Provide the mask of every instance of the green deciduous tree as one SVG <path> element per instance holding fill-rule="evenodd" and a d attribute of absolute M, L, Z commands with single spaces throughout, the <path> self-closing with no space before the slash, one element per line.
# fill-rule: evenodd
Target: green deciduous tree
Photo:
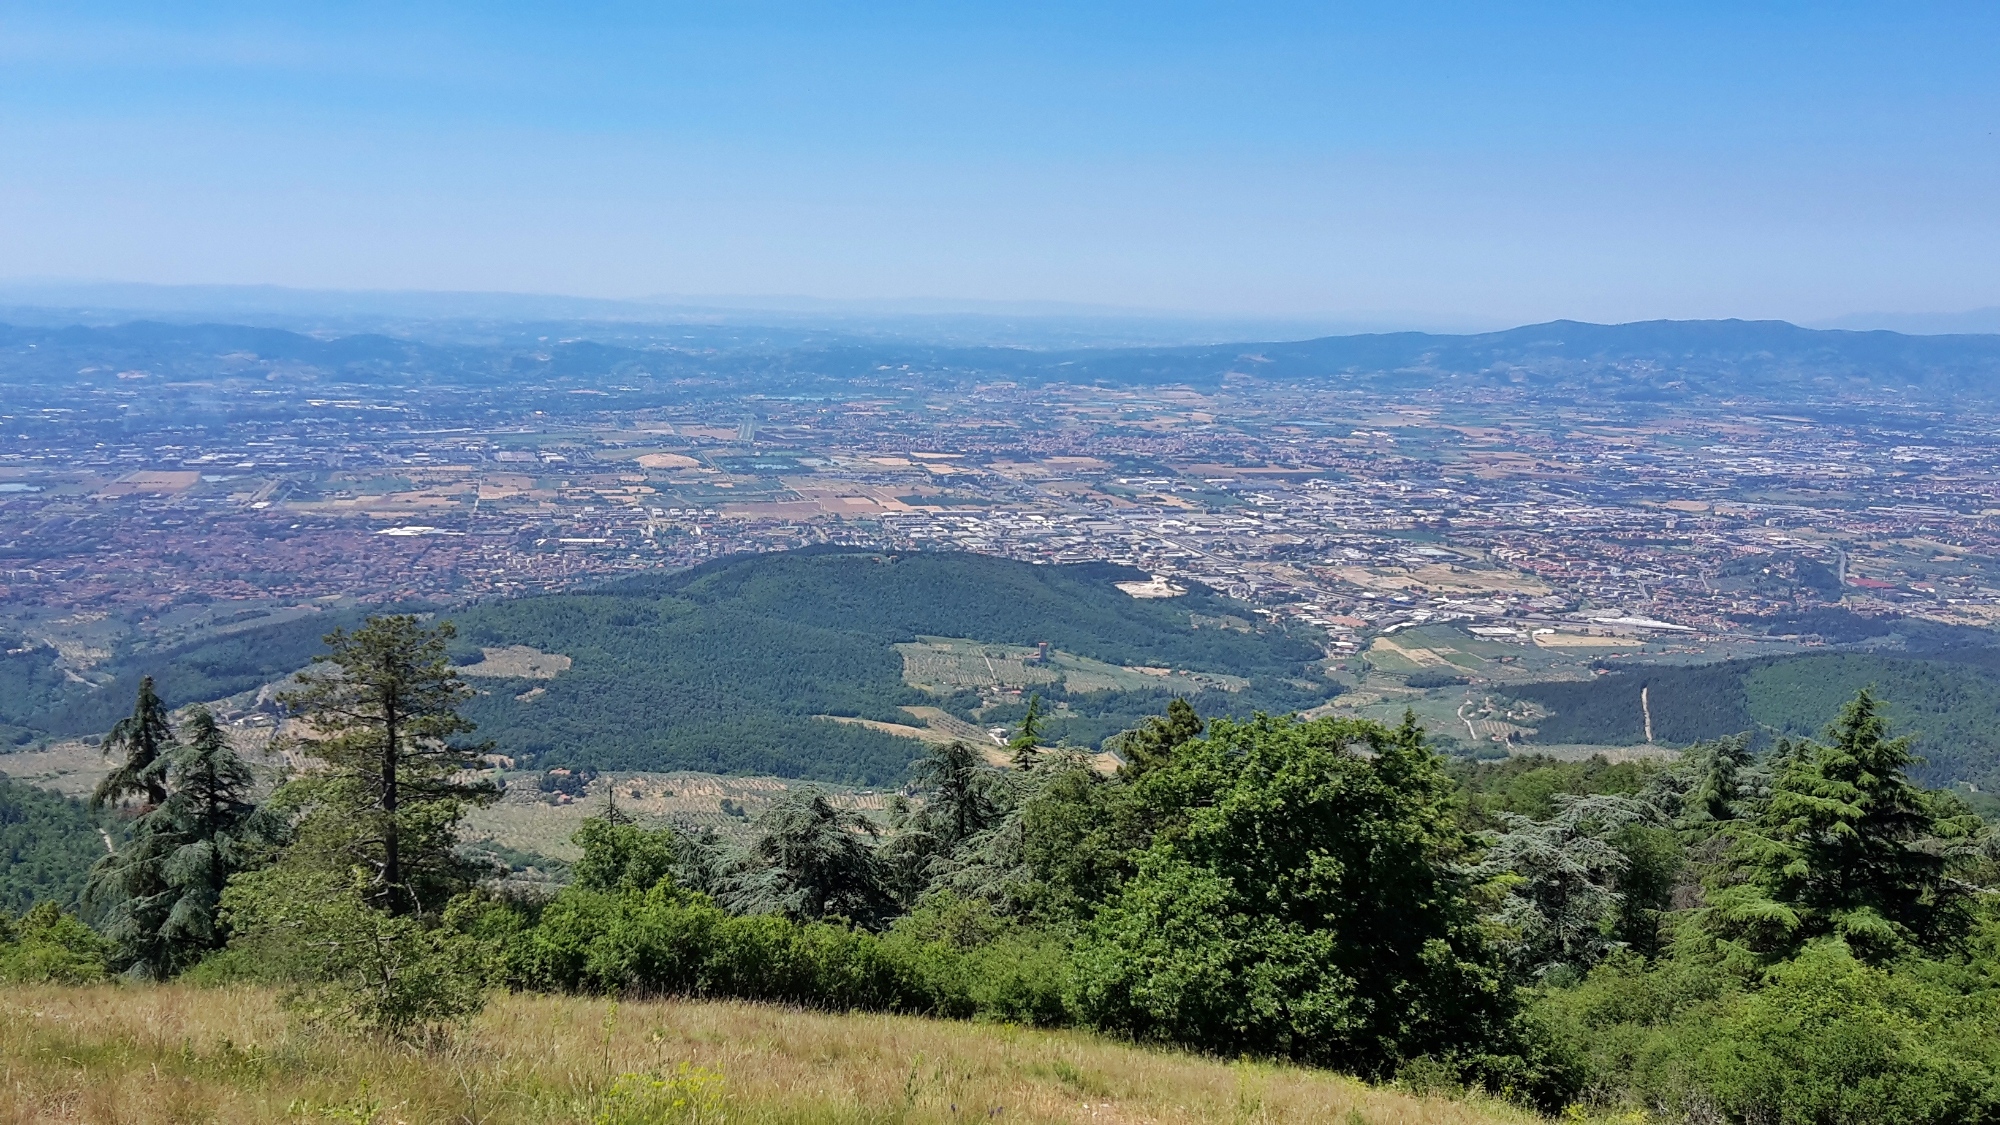
<path fill-rule="evenodd" d="M 61 984 L 83 984 L 102 980 L 106 976 L 108 947 L 104 939 L 71 913 L 65 912 L 53 903 L 39 903 L 15 921 L 0 910 L 0 983 Z"/>
<path fill-rule="evenodd" d="M 330 650 L 280 698 L 306 727 L 303 749 L 328 767 L 289 784 L 281 797 L 298 814 L 298 841 L 290 851 L 298 861 L 341 872 L 357 866 L 370 873 L 368 899 L 396 914 L 432 910 L 467 885 L 472 873 L 454 850 L 456 825 L 468 808 L 491 802 L 497 795 L 490 783 L 468 780 L 486 747 L 453 741 L 473 728 L 457 709 L 471 692 L 453 670 L 446 647 L 454 632 L 449 621 L 427 629 L 414 615 L 374 616 L 353 633 L 337 630 L 325 639 Z"/>
<path fill-rule="evenodd" d="M 226 919 L 239 933 L 239 946 L 267 975 L 286 984 L 286 1006 L 314 1021 L 412 1042 L 435 1043 L 483 1007 L 496 952 L 484 941 L 452 924 L 448 914 L 440 925 L 418 914 L 394 914 L 380 908 L 378 876 L 364 866 L 342 871 L 279 865 L 246 874 L 232 882 L 225 896 Z"/>
<path fill-rule="evenodd" d="M 1088 923 L 1076 952 L 1074 1007 L 1088 1022 L 1112 1030 L 1223 1051 L 1281 1054 L 1376 1076 L 1424 1054 L 1453 1057 L 1476 1071 L 1479 1057 L 1511 1039 L 1511 994 L 1481 934 L 1459 865 L 1469 845 L 1451 811 L 1452 785 L 1413 720 L 1394 730 L 1358 720 L 1259 719 L 1245 724 L 1216 720 L 1203 739 L 1183 744 L 1168 762 L 1142 776 L 1133 795 L 1159 826 L 1128 877 Z"/>
<path fill-rule="evenodd" d="M 669 829 L 647 830 L 608 815 L 587 819 L 571 838 L 584 852 L 571 869 L 573 886 L 590 891 L 648 890 L 662 879 L 674 875 L 684 856 L 676 833 Z"/>

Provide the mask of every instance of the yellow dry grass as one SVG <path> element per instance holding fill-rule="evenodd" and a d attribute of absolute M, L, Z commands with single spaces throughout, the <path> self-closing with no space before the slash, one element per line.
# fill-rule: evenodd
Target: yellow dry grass
<path fill-rule="evenodd" d="M 1638 647 L 1644 643 L 1640 638 L 1556 632 L 1534 635 L 1533 640 L 1537 646 L 1545 648 Z"/>
<path fill-rule="evenodd" d="M 573 663 L 572 657 L 563 654 L 545 653 L 525 644 L 501 647 L 486 647 L 482 649 L 482 660 L 474 664 L 461 666 L 456 671 L 463 676 L 507 678 L 552 679 L 569 670 Z"/>
<path fill-rule="evenodd" d="M 929 727 L 920 727 L 855 717 L 827 715 L 816 715 L 816 719 L 864 727 L 878 732 L 931 744 L 946 744 L 956 740 L 952 734 Z"/>
<path fill-rule="evenodd" d="M 1387 637 L 1377 637 L 1370 647 L 1371 652 L 1380 652 L 1404 658 L 1422 667 L 1441 667 L 1453 671 L 1463 671 L 1438 651 L 1427 647 L 1401 644 Z"/>
<path fill-rule="evenodd" d="M 643 1118 L 657 1121 L 942 1123 L 947 1122 L 1336 1122 L 1345 1125 L 1469 1125 L 1530 1122 L 1531 1115 L 1497 1103 L 1421 1098 L 1321 1072 L 1139 1048 L 1084 1035 L 874 1015 L 831 1015 L 744 1004 L 684 1001 L 629 1002 L 530 996 L 501 997 L 448 1049 L 426 1052 L 301 1029 L 287 1020 L 266 990 L 103 986 L 0 989 L 0 1122 L 233 1123 L 295 1121 L 382 1125 L 450 1122 L 473 1125 L 607 1120 L 605 1095 L 619 1074 L 676 1075 L 684 1063 L 719 1076 L 719 1099 L 687 1111 Z"/>

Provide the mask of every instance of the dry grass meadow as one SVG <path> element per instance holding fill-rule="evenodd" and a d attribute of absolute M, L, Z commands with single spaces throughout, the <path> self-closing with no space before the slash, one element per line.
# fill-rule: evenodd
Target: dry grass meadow
<path fill-rule="evenodd" d="M 353 1125 L 597 1123 L 1014 1122 L 1331 1122 L 1340 1125 L 1467 1125 L 1534 1121 L 1531 1115 L 1499 1104 L 1416 1097 L 1325 1073 L 1139 1048 L 1084 1035 L 872 1015 L 831 1015 L 735 1003 L 679 1001 L 630 1002 L 534 996 L 501 997 L 449 1048 L 427 1052 L 301 1028 L 280 1012 L 270 992 L 251 988 L 103 986 L 0 988 L 0 1122 L 158 1123 L 332 1122 Z"/>

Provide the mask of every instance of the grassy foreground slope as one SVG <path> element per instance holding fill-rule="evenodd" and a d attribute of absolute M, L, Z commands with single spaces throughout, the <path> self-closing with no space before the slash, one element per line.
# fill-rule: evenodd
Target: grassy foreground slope
<path fill-rule="evenodd" d="M 1082 1034 L 871 1015 L 831 1015 L 744 1004 L 678 1001 L 630 1002 L 519 996 L 500 999 L 450 1048 L 429 1053 L 299 1030 L 287 1022 L 268 991 L 103 986 L 0 989 L 0 1122 L 115 1121 L 123 1123 L 382 1122 L 572 1123 L 953 1122 L 1338 1122 L 1347 1125 L 1481 1125 L 1535 1120 L 1524 1111 L 1490 1103 L 1412 1097 L 1320 1071 L 1217 1060 L 1125 1045 Z M 632 1095 L 650 1074 L 669 1082 L 652 1106 Z"/>
<path fill-rule="evenodd" d="M 573 658 L 572 667 L 549 680 L 486 679 L 465 711 L 502 750 L 547 765 L 779 775 L 868 784 L 899 781 L 917 749 L 911 741 L 865 727 L 815 718 L 829 715 L 908 724 L 904 706 L 945 704 L 970 719 L 979 697 L 941 698 L 905 684 L 898 645 L 932 635 L 1053 648 L 1113 664 L 1193 669 L 1247 678 L 1248 690 L 1203 692 L 1196 705 L 1207 715 L 1281 712 L 1317 703 L 1333 690 L 1322 677 L 1307 681 L 1318 647 L 1279 629 L 1249 627 L 1247 607 L 1200 589 L 1166 600 L 1134 599 L 1113 584 L 1144 575 L 1109 565 L 1041 566 L 965 553 L 886 554 L 848 550 L 809 550 L 725 559 L 689 571 L 631 579 L 591 591 L 526 598 L 455 610 L 463 659 L 476 659 L 479 648 L 524 645 Z M 1166 691 L 1094 691 L 1069 694 L 1045 736 L 1090 744 L 1165 708 Z M 1012 720 L 1005 706 L 976 715 L 981 725 Z"/>

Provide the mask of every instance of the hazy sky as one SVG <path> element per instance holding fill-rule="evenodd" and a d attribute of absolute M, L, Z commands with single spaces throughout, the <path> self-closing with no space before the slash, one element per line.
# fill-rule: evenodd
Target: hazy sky
<path fill-rule="evenodd" d="M 507 290 L 606 296 L 713 294 L 1044 299 L 1240 314 L 1380 316 L 1434 324 L 1731 315 L 1811 319 L 1864 310 L 1945 311 L 2000 304 L 2000 4 L 1483 4 L 926 4 L 263 3 L 0 4 L 0 275 L 321 287 Z"/>

